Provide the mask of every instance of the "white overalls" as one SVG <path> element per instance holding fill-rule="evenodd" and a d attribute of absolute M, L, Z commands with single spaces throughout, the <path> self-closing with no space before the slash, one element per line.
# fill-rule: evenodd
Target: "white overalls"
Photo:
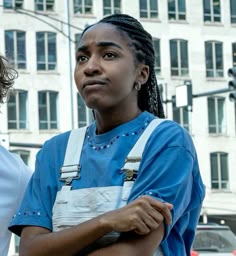
<path fill-rule="evenodd" d="M 71 181 L 80 177 L 80 166 L 77 161 L 80 157 L 83 144 L 87 128 L 85 127 L 78 129 L 72 130 L 68 142 L 63 166 L 61 169 L 61 178 L 65 183 L 60 191 L 58 191 L 53 208 L 53 231 L 55 232 L 74 226 L 98 216 L 106 212 L 120 208 L 126 205 L 127 201 L 136 178 L 144 148 L 147 141 L 152 132 L 164 119 L 154 119 L 146 128 L 128 155 L 126 159 L 124 167 L 122 168 L 126 175 L 123 186 L 100 187 L 71 190 Z M 87 252 L 108 244 L 114 242 L 120 234 L 116 232 L 111 232 L 90 246 L 88 251 L 84 251 L 77 255 L 86 255 Z M 163 255 L 160 248 L 158 248 L 153 256 L 159 256 Z"/>

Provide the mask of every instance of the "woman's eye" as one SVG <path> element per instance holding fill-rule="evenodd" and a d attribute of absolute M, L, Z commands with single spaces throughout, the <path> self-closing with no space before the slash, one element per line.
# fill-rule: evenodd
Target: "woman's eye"
<path fill-rule="evenodd" d="M 111 52 L 107 52 L 109 53 L 105 53 L 104 56 L 105 59 L 112 59 L 116 58 L 116 54 L 115 54 Z"/>
<path fill-rule="evenodd" d="M 88 57 L 83 55 L 79 56 L 77 56 L 76 60 L 77 58 L 77 62 L 83 62 L 87 61 Z"/>

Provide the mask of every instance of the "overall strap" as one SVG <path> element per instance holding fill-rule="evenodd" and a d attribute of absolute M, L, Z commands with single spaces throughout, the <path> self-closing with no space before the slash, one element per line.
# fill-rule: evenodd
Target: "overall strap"
<path fill-rule="evenodd" d="M 73 129 L 70 134 L 67 145 L 65 157 L 63 166 L 78 164 L 78 162 L 80 158 L 82 148 L 86 132 L 87 128 L 87 126 L 77 129 Z"/>
<path fill-rule="evenodd" d="M 145 146 L 147 141 L 154 130 L 158 125 L 164 121 L 166 120 L 164 119 L 157 118 L 153 119 L 144 131 L 134 146 L 129 153 L 127 157 L 127 159 L 132 161 L 132 159 L 141 159 L 144 149 Z"/>
<path fill-rule="evenodd" d="M 65 185 L 70 186 L 73 179 L 79 179 L 80 177 L 80 169 L 81 167 L 79 163 L 83 144 L 87 128 L 88 127 L 82 127 L 82 128 L 71 130 L 71 132 L 68 141 L 66 151 L 63 165 L 60 169 L 60 180 L 65 182 Z"/>

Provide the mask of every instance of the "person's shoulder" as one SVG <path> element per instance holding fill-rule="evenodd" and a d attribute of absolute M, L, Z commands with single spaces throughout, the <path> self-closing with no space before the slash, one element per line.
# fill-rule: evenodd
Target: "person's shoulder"
<path fill-rule="evenodd" d="M 152 134 L 151 137 L 156 140 L 160 142 L 161 141 L 167 145 L 170 146 L 181 146 L 188 147 L 193 144 L 192 143 L 192 139 L 190 134 L 186 129 L 176 122 L 172 120 L 166 119 L 161 119 L 161 121 Z"/>
<path fill-rule="evenodd" d="M 7 176 L 14 176 L 14 178 L 12 177 L 11 180 L 15 179 L 16 181 L 18 178 L 18 176 L 23 176 L 26 178 L 30 177 L 32 173 L 32 171 L 23 161 L 20 157 L 20 156 L 15 153 L 10 152 L 5 148 L 1 146 L 0 147 L 0 158 L 1 166 L 0 168 L 2 176 L 5 171 Z M 8 171 L 11 170 L 11 172 Z"/>
<path fill-rule="evenodd" d="M 4 147 L 0 145 L 0 158 L 2 163 L 6 162 L 11 163 L 11 164 L 17 166 L 15 165 L 19 165 L 24 164 L 22 158 L 21 160 L 20 156 L 15 153 L 13 153 L 9 151 Z"/>

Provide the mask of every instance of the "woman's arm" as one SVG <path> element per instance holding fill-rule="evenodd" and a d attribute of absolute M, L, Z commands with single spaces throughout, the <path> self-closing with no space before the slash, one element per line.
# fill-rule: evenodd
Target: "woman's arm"
<path fill-rule="evenodd" d="M 156 249 L 160 244 L 164 236 L 165 228 L 165 226 L 163 222 L 162 222 L 158 228 L 147 235 L 141 236 L 131 232 L 127 235 L 123 237 L 117 242 L 111 245 L 88 254 L 88 256 L 141 256 L 145 255 L 146 256 L 153 256 L 154 252 Z"/>
<path fill-rule="evenodd" d="M 25 256 L 31 255 L 38 256 L 42 255 L 45 256 L 67 256 L 74 255 L 106 234 L 112 231 L 123 232 L 133 231 L 138 234 L 146 236 L 144 245 L 151 243 L 157 244 L 159 238 L 154 240 L 152 238 L 153 231 L 158 230 L 161 228 L 164 218 L 167 224 L 171 224 L 171 215 L 170 211 L 172 205 L 160 202 L 148 196 L 142 196 L 124 207 L 104 214 L 71 228 L 66 229 L 58 232 L 52 232 L 45 228 L 30 226 L 23 228 L 20 245 L 20 255 Z M 143 241 L 140 236 L 135 236 L 135 239 L 128 239 L 122 238 L 118 243 L 113 245 L 110 250 L 128 250 L 136 246 L 137 241 Z M 160 232 L 160 240 L 163 238 L 163 232 Z M 138 242 L 142 248 L 143 242 Z"/>

